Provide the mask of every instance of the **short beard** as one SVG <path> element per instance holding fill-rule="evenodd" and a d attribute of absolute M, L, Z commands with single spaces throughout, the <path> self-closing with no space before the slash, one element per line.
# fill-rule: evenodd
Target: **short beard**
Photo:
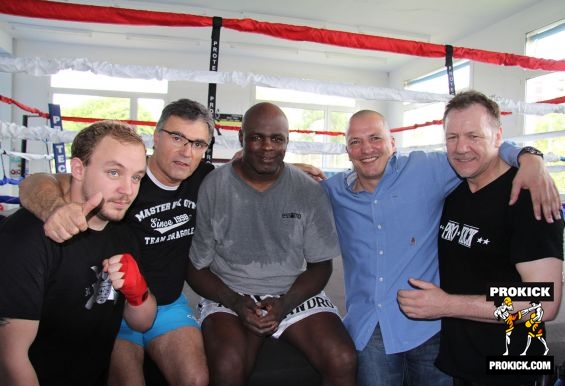
<path fill-rule="evenodd" d="M 121 213 L 118 215 L 114 216 L 110 214 L 102 208 L 95 214 L 102 220 L 105 221 L 113 222 L 117 222 L 121 221 L 124 217 L 125 215 L 125 211 Z"/>

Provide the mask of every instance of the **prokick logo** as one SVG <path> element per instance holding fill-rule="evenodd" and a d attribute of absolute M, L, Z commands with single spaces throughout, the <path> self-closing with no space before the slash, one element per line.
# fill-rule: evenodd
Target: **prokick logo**
<path fill-rule="evenodd" d="M 523 351 L 520 355 L 525 356 L 533 338 L 539 340 L 545 347 L 543 355 L 547 355 L 549 349 L 544 337 L 544 332 L 541 324 L 543 316 L 543 312 L 542 301 L 553 301 L 554 289 L 553 282 L 529 282 L 527 283 L 489 283 L 487 286 L 487 300 L 493 300 L 496 308 L 493 313 L 497 320 L 506 322 L 506 351 L 501 355 L 508 355 L 508 349 L 515 322 L 527 317 L 528 319 L 525 323 L 527 334 L 527 344 Z M 519 310 L 515 310 L 513 301 L 529 301 L 531 306 Z"/>
<path fill-rule="evenodd" d="M 506 335 L 506 350 L 502 355 L 507 356 L 510 342 L 510 337 L 514 329 L 514 322 L 524 317 L 529 314 L 529 319 L 524 323 L 528 331 L 526 347 L 520 355 L 522 356 L 526 355 L 527 351 L 530 346 L 532 338 L 536 338 L 544 345 L 545 350 L 543 355 L 547 355 L 549 350 L 544 335 L 544 330 L 541 326 L 543 315 L 543 310 L 541 302 L 537 303 L 533 301 L 529 303 L 532 305 L 515 313 L 511 313 L 514 309 L 512 299 L 509 297 L 504 297 L 502 304 L 499 305 L 494 312 L 494 316 L 499 320 L 503 320 L 507 324 Z"/>
<path fill-rule="evenodd" d="M 528 283 L 490 283 L 487 287 L 487 300 L 493 300 L 495 309 L 493 313 L 493 318 L 506 324 L 505 332 L 505 350 L 500 357 L 487 357 L 487 373 L 528 373 L 549 374 L 553 369 L 553 357 L 547 357 L 549 350 L 545 337 L 545 328 L 542 323 L 544 311 L 542 301 L 553 301 L 554 291 L 553 283 L 543 282 L 532 282 Z M 514 346 L 515 355 L 520 352 L 519 356 L 509 356 L 512 335 L 516 330 L 518 334 L 526 334 L 527 341 L 523 347 L 521 342 L 518 352 Z M 544 348 L 540 352 L 541 346 L 537 346 L 534 350 L 540 353 L 528 357 L 528 352 L 535 341 Z M 529 306 L 518 310 L 515 306 L 516 301 L 529 301 Z M 526 320 L 519 330 L 515 328 L 517 323 Z M 523 336 L 518 335 L 523 343 Z"/>

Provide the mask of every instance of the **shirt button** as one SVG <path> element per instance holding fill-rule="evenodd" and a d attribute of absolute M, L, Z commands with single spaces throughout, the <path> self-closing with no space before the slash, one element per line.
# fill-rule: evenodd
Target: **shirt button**
<path fill-rule="evenodd" d="M 384 278 L 382 277 L 380 277 L 378 278 L 379 282 L 383 282 L 384 280 Z"/>
<path fill-rule="evenodd" d="M 380 308 L 383 306 L 381 305 L 383 304 L 379 303 L 376 305 Z"/>
<path fill-rule="evenodd" d="M 377 225 L 377 229 L 380 229 L 378 230 L 382 229 L 382 227 L 379 223 L 379 225 Z"/>
<path fill-rule="evenodd" d="M 383 255 L 384 253 L 383 249 L 382 251 L 381 249 L 379 252 L 379 255 Z"/>
<path fill-rule="evenodd" d="M 378 200 L 374 200 L 374 204 L 378 204 Z"/>

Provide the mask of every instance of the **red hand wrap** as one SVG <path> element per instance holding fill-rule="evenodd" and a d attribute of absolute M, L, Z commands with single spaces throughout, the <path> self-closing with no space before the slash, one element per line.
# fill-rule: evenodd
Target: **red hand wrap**
<path fill-rule="evenodd" d="M 141 273 L 135 260 L 131 254 L 125 252 L 120 260 L 121 266 L 119 271 L 124 273 L 123 279 L 124 283 L 120 291 L 125 297 L 128 303 L 134 306 L 138 306 L 144 302 L 148 295 L 148 288 L 145 280 Z"/>

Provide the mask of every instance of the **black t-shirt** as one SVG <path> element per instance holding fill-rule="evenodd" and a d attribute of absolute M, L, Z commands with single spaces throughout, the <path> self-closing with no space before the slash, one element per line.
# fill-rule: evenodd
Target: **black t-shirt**
<path fill-rule="evenodd" d="M 25 209 L 21 209 L 0 223 L 0 242 L 2 249 L 0 260 L 0 317 L 40 320 L 37 335 L 29 350 L 29 357 L 42 386 L 51 385 L 103 385 L 114 340 L 121 322 L 124 304 L 124 297 L 111 289 L 111 284 L 102 271 L 102 260 L 114 255 L 128 252 L 135 256 L 139 255 L 136 239 L 126 223 L 108 223 L 102 231 L 88 230 L 61 244 L 56 243 L 44 236 L 43 223 Z"/>
<path fill-rule="evenodd" d="M 446 199 L 440 224 L 438 247 L 441 288 L 449 293 L 469 295 L 486 294 L 486 283 L 505 282 L 522 282 L 515 266 L 517 263 L 531 261 L 547 257 L 563 258 L 563 221 L 557 221 L 552 224 L 534 219 L 530 193 L 522 189 L 518 202 L 512 206 L 508 205 L 512 180 L 516 173 L 516 168 L 510 170 L 485 187 L 474 193 L 470 192 L 467 182 L 463 182 Z M 496 323 L 486 323 L 445 317 L 442 321 L 440 354 L 438 360 L 439 367 L 451 375 L 484 384 L 500 385 L 507 381 L 511 384 L 517 384 L 514 377 L 486 375 L 486 356 L 500 356 L 505 352 L 506 324 L 502 319 Z M 520 355 L 526 347 L 527 331 L 523 322 L 515 325 L 510 337 L 509 355 Z M 534 338 L 526 355 L 543 355 L 544 346 Z M 494 311 L 499 304 L 493 304 L 493 321 L 495 321 Z M 525 376 L 519 376 L 521 382 L 525 381 Z"/>
<path fill-rule="evenodd" d="M 185 281 L 188 256 L 195 225 L 197 196 L 200 185 L 205 176 L 214 168 L 211 164 L 201 162 L 192 175 L 181 183 L 177 189 L 168 190 L 155 184 L 148 175 L 143 178 L 138 196 L 128 211 L 125 219 L 138 237 L 141 248 L 141 255 L 138 259 L 147 282 L 159 305 L 170 304 L 180 296 Z"/>

